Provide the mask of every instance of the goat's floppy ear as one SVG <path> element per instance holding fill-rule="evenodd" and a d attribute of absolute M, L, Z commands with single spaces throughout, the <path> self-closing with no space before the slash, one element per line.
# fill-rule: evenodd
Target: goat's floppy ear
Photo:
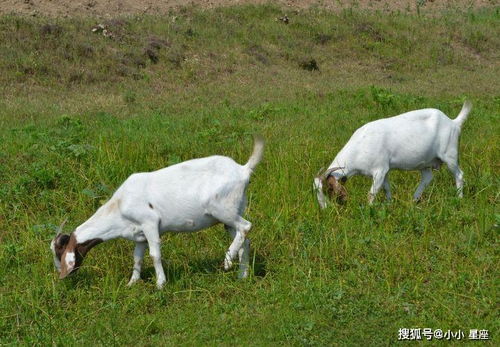
<path fill-rule="evenodd" d="M 338 203 L 343 204 L 347 202 L 347 192 L 345 188 L 340 184 L 334 176 L 330 176 L 326 179 L 327 187 L 327 192 L 330 198 L 332 198 L 335 196 Z"/>
<path fill-rule="evenodd" d="M 60 260 L 68 243 L 71 237 L 67 234 L 57 234 L 57 235 L 54 240 L 54 252 L 58 259 Z"/>
<path fill-rule="evenodd" d="M 68 243 L 70 238 L 69 235 L 65 234 L 58 233 L 55 238 L 51 241 L 50 248 L 53 254 L 54 265 L 59 272 L 61 271 L 61 259 Z"/>

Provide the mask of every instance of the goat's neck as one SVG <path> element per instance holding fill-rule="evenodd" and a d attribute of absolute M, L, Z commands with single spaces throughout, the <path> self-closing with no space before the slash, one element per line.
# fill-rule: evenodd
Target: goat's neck
<path fill-rule="evenodd" d="M 112 202 L 108 202 L 97 210 L 95 214 L 85 222 L 78 227 L 76 229 L 74 233 L 79 244 L 94 239 L 99 239 L 105 241 L 121 237 L 123 230 L 127 227 L 126 222 L 121 215 L 118 209 L 114 207 Z"/>
<path fill-rule="evenodd" d="M 345 159 L 342 156 L 340 152 L 339 154 L 334 160 L 330 166 L 330 168 L 337 167 L 341 169 L 336 170 L 330 174 L 333 176 L 338 180 L 344 177 L 348 178 L 354 174 Z"/>

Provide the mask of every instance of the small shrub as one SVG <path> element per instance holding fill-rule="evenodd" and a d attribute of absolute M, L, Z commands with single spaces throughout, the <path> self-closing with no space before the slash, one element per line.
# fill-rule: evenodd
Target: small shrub
<path fill-rule="evenodd" d="M 168 51 L 167 56 L 167 61 L 173 65 L 177 68 L 180 68 L 185 59 L 185 55 L 183 54 L 182 50 L 178 48 L 175 48 Z"/>
<path fill-rule="evenodd" d="M 137 97 L 135 92 L 128 90 L 130 91 L 126 91 L 123 95 L 123 100 L 128 104 L 134 103 L 136 101 Z"/>
<path fill-rule="evenodd" d="M 150 59 L 151 62 L 155 64 L 159 62 L 159 50 L 164 47 L 168 47 L 170 43 L 166 40 L 154 36 L 149 38 L 148 43 L 144 51 L 146 56 Z"/>
<path fill-rule="evenodd" d="M 332 40 L 333 36 L 329 34 L 319 33 L 317 34 L 316 34 L 314 38 L 314 42 L 318 44 L 324 45 L 330 41 Z"/>
<path fill-rule="evenodd" d="M 94 47 L 87 43 L 80 43 L 82 44 L 78 44 L 76 48 L 76 52 L 79 57 L 82 57 L 89 58 L 93 56 L 95 52 Z"/>
<path fill-rule="evenodd" d="M 47 168 L 43 167 L 42 168 L 40 164 L 36 164 L 30 169 L 30 173 L 20 177 L 17 184 L 16 190 L 23 192 L 24 191 L 29 191 L 31 192 L 36 189 L 44 190 L 45 189 L 55 189 L 59 180 L 61 176 L 60 172 L 52 168 Z"/>
<path fill-rule="evenodd" d="M 168 40 L 160 38 L 155 36 L 151 36 L 148 40 L 148 47 L 158 50 L 162 48 L 170 46 L 170 44 Z"/>
<path fill-rule="evenodd" d="M 396 95 L 395 95 L 388 90 L 381 88 L 376 87 L 371 85 L 370 89 L 372 97 L 376 104 L 384 108 L 388 107 L 393 106 L 396 99 Z"/>
<path fill-rule="evenodd" d="M 47 36 L 49 35 L 56 36 L 60 35 L 63 31 L 63 29 L 60 25 L 54 24 L 44 24 L 40 29 L 40 34 L 43 36 Z"/>
<path fill-rule="evenodd" d="M 310 71 L 318 71 L 319 69 L 319 67 L 315 59 L 311 58 L 305 58 L 299 62 L 299 65 L 302 69 Z"/>
<path fill-rule="evenodd" d="M 269 65 L 269 61 L 268 54 L 264 49 L 264 48 L 259 45 L 252 45 L 246 49 L 245 53 L 255 58 L 256 60 L 265 65 Z"/>
<path fill-rule="evenodd" d="M 465 36 L 465 40 L 464 40 L 467 45 L 473 49 L 478 53 L 479 53 L 487 49 L 488 40 L 486 35 L 482 32 L 478 30 L 474 31 L 469 31 Z"/>
<path fill-rule="evenodd" d="M 159 59 L 158 52 L 154 49 L 150 48 L 146 48 L 145 50 L 145 54 L 149 59 L 151 62 L 155 64 L 158 63 Z"/>
<path fill-rule="evenodd" d="M 92 151 L 94 147 L 90 145 L 86 144 L 72 144 L 68 146 L 67 145 L 67 150 L 70 154 L 70 155 L 76 159 L 80 159 L 85 157 Z"/>
<path fill-rule="evenodd" d="M 358 23 L 355 27 L 355 31 L 358 33 L 366 35 L 372 39 L 377 42 L 383 42 L 385 39 L 383 33 L 377 28 L 372 24 L 367 22 L 360 22 L 362 23 Z"/>
<path fill-rule="evenodd" d="M 84 73 L 81 71 L 74 71 L 76 72 L 71 72 L 68 78 L 68 82 L 71 84 L 75 83 L 79 83 L 83 81 L 84 77 Z"/>

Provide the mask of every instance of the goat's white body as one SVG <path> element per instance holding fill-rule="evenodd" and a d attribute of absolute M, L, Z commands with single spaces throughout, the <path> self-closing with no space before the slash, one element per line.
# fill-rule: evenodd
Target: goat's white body
<path fill-rule="evenodd" d="M 359 174 L 372 176 L 378 171 L 382 169 L 420 170 L 425 168 L 434 167 L 440 158 L 445 158 L 452 150 L 456 149 L 460 132 L 460 128 L 442 112 L 436 109 L 423 109 L 421 110 L 413 111 L 394 117 L 377 120 L 366 124 L 357 130 L 333 161 L 330 167 L 342 167 L 344 172 L 348 172 L 349 176 Z"/>
<path fill-rule="evenodd" d="M 221 156 L 214 156 L 187 161 L 152 172 L 136 173 L 132 175 L 118 188 L 109 201 L 99 208 L 91 218 L 77 228 L 74 233 L 78 244 L 98 238 L 104 241 L 116 238 L 125 238 L 136 242 L 134 271 L 130 284 L 136 281 L 140 275 L 140 269 L 147 241 L 157 274 L 157 283 L 160 288 L 166 280 L 161 264 L 159 238 L 163 232 L 194 232 L 222 222 L 234 239 L 226 256 L 225 267 L 229 269 L 236 254 L 240 256 L 240 277 L 247 277 L 249 242 L 245 237 L 251 227 L 251 223 L 243 219 L 242 215 L 246 206 L 246 188 L 249 182 L 250 175 L 262 156 L 263 142 L 261 138 L 256 138 L 254 152 L 247 165 L 239 165 L 232 158 Z"/>
<path fill-rule="evenodd" d="M 356 130 L 350 139 L 337 155 L 330 165 L 329 169 L 338 167 L 342 168 L 331 173 L 337 180 L 343 177 L 347 178 L 356 175 L 364 175 L 373 177 L 374 183 L 370 192 L 370 202 L 372 202 L 375 195 L 383 184 L 386 191 L 387 198 L 391 199 L 387 174 L 390 169 L 411 170 L 422 170 L 423 180 L 414 197 L 418 199 L 426 185 L 430 182 L 432 175 L 430 170 L 439 168 L 442 163 L 446 163 L 456 178 L 460 197 L 462 193 L 462 173 L 458 166 L 458 146 L 461 127 L 471 109 L 470 103 L 466 103 L 457 118 L 452 120 L 439 110 L 435 109 L 423 109 L 409 112 L 393 117 L 381 119 L 368 123 Z M 326 204 L 321 192 L 318 192 L 318 199 L 323 208 Z M 315 179 L 315 187 L 321 190 L 321 182 Z"/>
<path fill-rule="evenodd" d="M 138 224 L 145 218 L 150 218 L 153 213 L 159 219 L 159 232 L 194 232 L 211 226 L 219 222 L 208 212 L 214 203 L 224 205 L 233 205 L 244 197 L 244 192 L 250 176 L 249 169 L 234 162 L 231 158 L 219 156 L 210 157 L 191 160 L 152 172 L 136 173 L 130 176 L 117 190 L 109 201 L 105 204 L 86 222 L 76 229 L 76 236 L 79 243 L 94 237 L 93 229 L 98 232 L 103 241 L 119 237 L 125 238 L 133 241 L 144 241 L 144 235 Z M 112 224 L 125 224 L 129 226 L 102 234 L 102 227 L 103 219 L 109 219 Z M 117 223 L 116 218 L 124 218 L 122 222 Z M 97 224 L 95 229 L 92 224 Z"/>

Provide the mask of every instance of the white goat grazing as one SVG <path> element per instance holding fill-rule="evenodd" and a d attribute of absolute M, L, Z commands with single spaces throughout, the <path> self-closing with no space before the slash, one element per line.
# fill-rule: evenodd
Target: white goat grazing
<path fill-rule="evenodd" d="M 262 158 L 264 143 L 262 136 L 255 136 L 253 152 L 248 162 L 243 166 L 236 163 L 233 159 L 223 156 L 214 156 L 186 161 L 157 171 L 133 174 L 118 188 L 109 201 L 99 208 L 94 215 L 69 235 L 59 233 L 51 243 L 55 266 L 59 270 L 61 279 L 79 268 L 86 253 L 94 246 L 101 242 L 121 237 L 135 242 L 133 274 L 128 285 L 134 284 L 140 277 L 141 267 L 146 245 L 149 247 L 157 278 L 157 285 L 160 289 L 166 280 L 161 260 L 160 245 L 160 235 L 165 232 L 194 232 L 222 222 L 233 240 L 225 256 L 224 266 L 226 270 L 230 268 L 234 259 L 239 256 L 240 268 L 239 277 L 244 279 L 248 275 L 249 252 L 250 243 L 246 236 L 251 228 L 251 223 L 242 217 L 246 206 L 246 190 L 251 174 Z"/>
<path fill-rule="evenodd" d="M 432 169 L 438 169 L 444 161 L 455 178 L 458 196 L 462 198 L 463 174 L 458 164 L 459 152 L 458 147 L 461 128 L 473 106 L 466 100 L 456 120 L 451 120 L 442 112 L 436 109 L 424 109 L 408 112 L 394 117 L 377 120 L 366 124 L 357 130 L 338 154 L 325 172 L 317 176 L 314 181 L 318 202 L 322 208 L 326 208 L 326 201 L 323 189 L 327 192 L 330 197 L 335 197 L 341 202 L 346 200 L 347 193 L 342 184 L 350 177 L 354 175 L 364 175 L 373 177 L 373 183 L 369 192 L 370 205 L 383 185 L 387 200 L 391 200 L 391 195 L 388 174 L 390 169 L 413 170 L 420 170 L 422 175 L 421 181 L 414 194 L 414 199 L 418 200 L 421 196 L 422 192 L 432 179 Z"/>

